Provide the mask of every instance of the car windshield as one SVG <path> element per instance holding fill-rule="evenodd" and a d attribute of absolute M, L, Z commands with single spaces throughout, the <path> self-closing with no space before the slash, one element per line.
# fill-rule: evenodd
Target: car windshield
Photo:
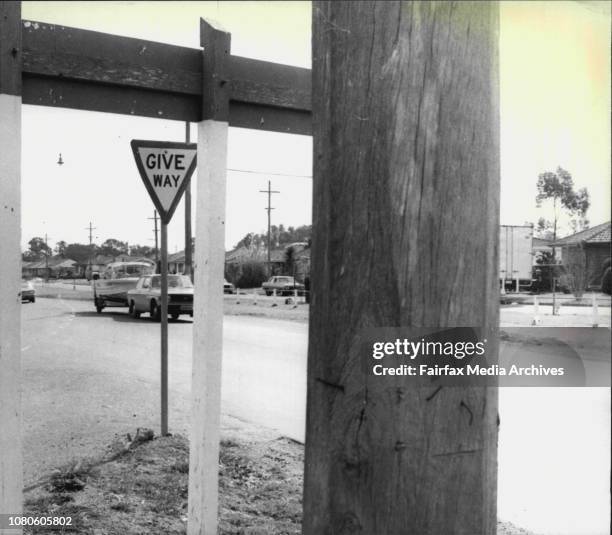
<path fill-rule="evenodd" d="M 183 275 L 168 275 L 168 288 L 193 288 L 193 285 L 191 281 L 190 277 Z M 153 288 L 161 288 L 161 276 L 157 275 L 152 277 L 151 284 Z"/>

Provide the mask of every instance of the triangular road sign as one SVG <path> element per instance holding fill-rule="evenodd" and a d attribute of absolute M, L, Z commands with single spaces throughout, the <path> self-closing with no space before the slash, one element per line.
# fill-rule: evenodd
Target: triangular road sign
<path fill-rule="evenodd" d="M 131 146 L 139 172 L 163 223 L 168 224 L 195 169 L 197 158 L 197 145 L 193 143 L 185 143 L 139 140 L 131 140 Z"/>

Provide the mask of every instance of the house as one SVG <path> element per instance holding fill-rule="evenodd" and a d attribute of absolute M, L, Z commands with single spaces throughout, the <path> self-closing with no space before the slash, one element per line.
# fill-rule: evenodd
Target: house
<path fill-rule="evenodd" d="M 65 258 L 59 255 L 46 259 L 30 262 L 22 262 L 22 277 L 28 279 L 36 277 L 41 277 L 60 278 L 78 276 L 78 265 L 74 260 Z"/>
<path fill-rule="evenodd" d="M 180 274 L 184 273 L 186 256 L 184 250 L 168 255 L 168 272 L 175 274 Z"/>
<path fill-rule="evenodd" d="M 600 288 L 603 274 L 603 264 L 611 255 L 611 222 L 607 222 L 579 232 L 558 240 L 553 245 L 561 250 L 561 262 L 566 269 L 571 270 L 579 266 L 586 276 L 586 288 Z"/>
<path fill-rule="evenodd" d="M 270 266 L 269 275 L 292 275 L 296 277 L 298 281 L 303 281 L 310 271 L 310 249 L 308 243 L 304 242 L 296 242 L 277 248 L 270 250 Z M 248 248 L 243 245 L 233 250 L 226 252 L 225 260 L 226 264 L 226 269 L 230 272 L 238 270 L 240 266 L 248 262 L 256 262 L 268 265 L 267 248 L 263 247 L 255 248 Z M 291 247 L 293 251 L 293 256 L 292 265 L 288 267 L 288 251 Z"/>

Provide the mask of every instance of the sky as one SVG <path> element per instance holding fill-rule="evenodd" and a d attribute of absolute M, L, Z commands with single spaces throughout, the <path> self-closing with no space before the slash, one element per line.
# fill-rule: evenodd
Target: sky
<path fill-rule="evenodd" d="M 502 2 L 500 12 L 501 224 L 523 224 L 551 215 L 535 205 L 537 174 L 561 166 L 572 173 L 577 187 L 587 187 L 593 201 L 588 216 L 593 225 L 610 219 L 610 26 L 609 9 L 604 2 Z M 47 235 L 50 246 L 58 241 L 87 242 L 89 222 L 95 227 L 93 239 L 98 244 L 110 237 L 142 245 L 153 245 L 153 206 L 138 175 L 129 146 L 131 138 L 184 141 L 184 123 L 90 112 L 23 106 L 22 190 L 23 194 L 22 243 L 25 249 L 30 237 Z M 310 68 L 310 4 L 301 2 L 23 2 L 22 18 L 194 47 L 199 47 L 199 16 L 205 17 L 232 34 L 232 54 Z M 273 196 L 272 223 L 293 226 L 311 223 L 312 145 L 310 137 L 229 128 L 226 241 L 228 250 L 247 233 L 266 231 L 266 195 L 260 193 L 271 179 L 273 189 L 282 192 Z M 171 253 L 184 247 L 184 210 L 181 202 L 169 227 L 169 248 Z M 197 125 L 191 125 L 192 141 L 197 137 Z M 65 163 L 62 167 L 56 164 L 60 152 Z"/>

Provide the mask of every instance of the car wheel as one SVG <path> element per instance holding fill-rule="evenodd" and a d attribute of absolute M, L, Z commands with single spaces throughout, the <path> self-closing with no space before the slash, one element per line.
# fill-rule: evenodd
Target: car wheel
<path fill-rule="evenodd" d="M 102 311 L 104 307 L 103 301 L 100 299 L 96 298 L 95 301 L 95 305 L 97 313 L 100 314 Z"/>
<path fill-rule="evenodd" d="M 178 319 L 180 315 L 181 314 L 175 313 L 171 314 L 172 321 L 173 320 L 178 320 Z"/>
<path fill-rule="evenodd" d="M 266 296 L 272 296 L 273 292 L 271 291 L 266 291 L 265 294 L 266 292 Z"/>
<path fill-rule="evenodd" d="M 140 317 L 140 312 L 137 311 L 136 308 L 134 301 L 131 301 L 129 307 L 129 313 L 132 318 L 137 319 Z"/>
<path fill-rule="evenodd" d="M 152 321 L 156 321 L 156 322 L 161 320 L 161 307 L 158 306 L 155 300 L 151 300 L 150 311 L 150 317 Z"/>
<path fill-rule="evenodd" d="M 31 303 L 35 303 L 35 297 L 32 297 L 30 300 Z"/>

